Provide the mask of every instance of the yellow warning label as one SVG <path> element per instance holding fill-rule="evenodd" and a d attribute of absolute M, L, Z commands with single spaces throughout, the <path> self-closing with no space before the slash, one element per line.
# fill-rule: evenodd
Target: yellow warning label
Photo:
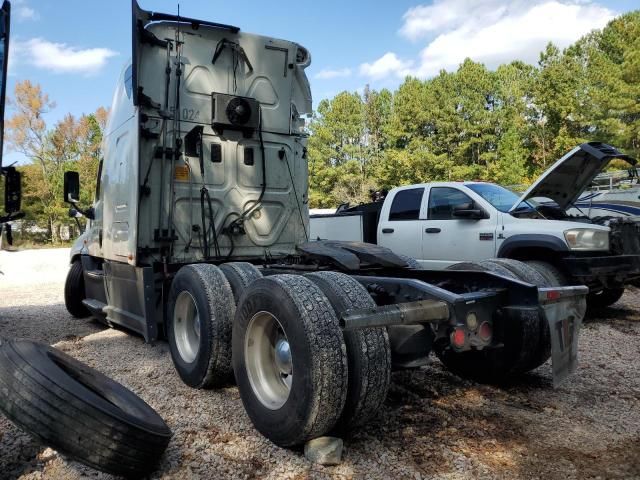
<path fill-rule="evenodd" d="M 189 170 L 188 166 L 184 165 L 179 165 L 175 167 L 175 180 L 178 181 L 188 181 L 189 177 Z"/>

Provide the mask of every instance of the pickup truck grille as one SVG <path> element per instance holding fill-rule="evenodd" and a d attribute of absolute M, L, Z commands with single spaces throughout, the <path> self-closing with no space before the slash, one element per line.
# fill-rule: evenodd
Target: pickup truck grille
<path fill-rule="evenodd" d="M 610 241 L 611 252 L 616 255 L 629 254 L 640 254 L 640 221 L 623 218 L 619 218 L 610 221 L 608 226 L 611 228 Z"/>

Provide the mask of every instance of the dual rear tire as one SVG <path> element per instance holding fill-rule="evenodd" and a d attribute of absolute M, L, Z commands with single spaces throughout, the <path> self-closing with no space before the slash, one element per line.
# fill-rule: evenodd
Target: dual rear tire
<path fill-rule="evenodd" d="M 186 265 L 176 274 L 170 291 L 168 307 L 168 329 L 171 354 L 176 369 L 184 382 L 195 388 L 217 387 L 228 382 L 233 371 L 245 409 L 255 427 L 265 436 L 280 446 L 294 446 L 332 431 L 344 432 L 361 425 L 373 417 L 384 401 L 390 383 L 391 355 L 386 329 L 378 328 L 343 333 L 339 325 L 338 317 L 344 310 L 376 306 L 366 289 L 347 275 L 334 272 L 321 272 L 308 275 L 276 275 L 263 278 L 259 270 L 249 264 L 225 264 L 220 267 L 204 265 Z"/>

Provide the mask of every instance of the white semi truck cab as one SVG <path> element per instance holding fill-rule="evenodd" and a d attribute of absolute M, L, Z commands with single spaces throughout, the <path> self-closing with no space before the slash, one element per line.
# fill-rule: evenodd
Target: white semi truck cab
<path fill-rule="evenodd" d="M 443 269 L 459 262 L 477 262 L 496 257 L 530 262 L 538 267 L 543 263 L 551 267 L 555 276 L 565 284 L 584 284 L 590 287 L 589 303 L 595 306 L 605 306 L 619 299 L 626 285 L 640 279 L 640 218 L 634 217 L 621 218 L 617 216 L 591 218 L 574 203 L 598 173 L 614 158 L 623 159 L 635 165 L 634 160 L 607 145 L 592 143 L 579 146 L 562 158 L 521 196 L 496 184 L 481 182 L 437 182 L 404 186 L 392 189 L 381 202 L 341 209 L 337 214 L 311 216 L 311 238 L 373 242 L 414 259 L 425 269 Z"/>
<path fill-rule="evenodd" d="M 305 70 L 311 62 L 308 50 L 294 42 L 246 33 L 233 26 L 144 10 L 132 1 L 132 60 L 119 77 L 105 137 L 96 197 L 92 206 L 78 204 L 80 186 L 78 172 L 66 172 L 64 199 L 73 205 L 70 214 L 87 216 L 89 225 L 72 249 L 65 291 L 65 306 L 74 317 L 90 317 L 137 332 L 148 342 L 167 339 L 176 371 L 185 383 L 195 388 L 215 388 L 235 379 L 246 410 L 257 429 L 279 446 L 297 445 L 338 428 L 346 432 L 374 417 L 385 399 L 392 368 L 411 368 L 424 364 L 428 355 L 434 351 L 449 369 L 475 380 L 498 382 L 534 369 L 552 357 L 554 385 L 576 369 L 578 332 L 586 307 L 586 287 L 557 287 L 522 262 L 512 261 L 507 268 L 494 261 L 477 268 L 445 271 L 412 269 L 405 259 L 386 248 L 361 242 L 309 242 L 308 182 L 304 117 L 311 113 L 311 94 Z"/>

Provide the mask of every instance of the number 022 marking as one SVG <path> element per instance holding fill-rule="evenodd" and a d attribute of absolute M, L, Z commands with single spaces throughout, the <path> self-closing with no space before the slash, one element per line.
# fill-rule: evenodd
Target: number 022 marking
<path fill-rule="evenodd" d="M 200 111 L 199 110 L 184 108 L 182 110 L 182 119 L 185 120 L 195 121 L 199 120 Z"/>

